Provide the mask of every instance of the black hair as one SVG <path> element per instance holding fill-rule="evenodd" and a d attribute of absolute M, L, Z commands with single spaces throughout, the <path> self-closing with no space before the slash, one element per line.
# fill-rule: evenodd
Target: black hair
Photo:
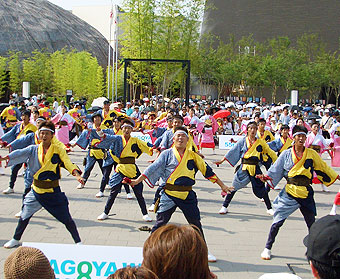
<path fill-rule="evenodd" d="M 184 120 L 182 116 L 178 115 L 174 115 L 173 120 L 177 119 L 182 121 L 183 124 L 184 122 Z"/>
<path fill-rule="evenodd" d="M 177 127 L 174 129 L 174 133 L 175 132 L 179 130 L 186 132 L 188 135 L 188 131 L 186 127 L 180 126 L 182 127 Z"/>
<path fill-rule="evenodd" d="M 288 129 L 289 131 L 290 127 L 286 124 L 283 124 L 280 129 L 281 131 L 285 129 Z"/>
<path fill-rule="evenodd" d="M 44 119 L 42 120 L 46 121 L 46 118 L 44 116 L 40 116 L 37 118 Z"/>
<path fill-rule="evenodd" d="M 316 121 L 313 121 L 310 126 L 312 127 L 314 125 L 318 125 L 318 127 L 320 127 L 320 123 Z"/>
<path fill-rule="evenodd" d="M 124 120 L 126 118 L 123 116 L 118 116 L 116 119 L 120 122 Z"/>
<path fill-rule="evenodd" d="M 246 127 L 247 131 L 248 129 L 251 125 L 255 125 L 257 128 L 258 124 L 254 121 L 250 121 L 247 125 Z"/>
<path fill-rule="evenodd" d="M 308 132 L 307 128 L 303 126 L 297 125 L 293 127 L 292 134 L 295 134 L 297 132 L 303 132 L 307 134 Z"/>
<path fill-rule="evenodd" d="M 261 114 L 262 113 L 257 112 L 257 114 L 256 112 L 254 117 L 256 118 L 256 117 L 260 118 Z"/>
<path fill-rule="evenodd" d="M 262 123 L 266 123 L 266 120 L 264 118 L 260 118 L 258 122 L 259 123 L 264 122 Z"/>
<path fill-rule="evenodd" d="M 91 117 L 92 122 L 94 122 L 94 118 L 96 117 L 100 117 L 102 121 L 103 119 L 103 118 L 101 114 L 97 112 L 95 113 L 93 113 Z"/>
<path fill-rule="evenodd" d="M 336 279 L 340 278 L 340 266 L 334 267 L 321 263 L 307 256 L 308 261 L 310 261 L 311 262 L 318 273 L 320 277 L 320 279 Z M 339 261 L 340 259 L 339 250 L 337 250 L 329 257 L 333 258 L 335 260 Z"/>
<path fill-rule="evenodd" d="M 24 110 L 21 114 L 21 115 L 25 115 L 29 117 L 31 116 L 31 112 L 28 110 Z"/>
<path fill-rule="evenodd" d="M 53 122 L 49 120 L 45 121 L 44 121 L 39 125 L 38 129 L 41 129 L 43 127 L 49 128 L 49 129 L 53 130 L 53 134 L 55 131 L 55 126 Z"/>
<path fill-rule="evenodd" d="M 131 120 L 127 118 L 125 119 L 124 119 L 122 124 L 127 124 L 132 126 L 133 128 L 135 125 L 135 123 Z"/>
<path fill-rule="evenodd" d="M 45 101 L 44 104 L 45 106 L 49 106 L 49 102 L 47 101 Z"/>
<path fill-rule="evenodd" d="M 207 108 L 204 110 L 207 115 L 211 115 L 211 109 L 209 108 Z"/>

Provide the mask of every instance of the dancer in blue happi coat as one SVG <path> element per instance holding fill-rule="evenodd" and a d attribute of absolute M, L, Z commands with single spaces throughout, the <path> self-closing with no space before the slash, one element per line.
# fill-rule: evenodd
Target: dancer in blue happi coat
<path fill-rule="evenodd" d="M 271 249 L 279 230 L 287 218 L 299 208 L 308 228 L 315 222 L 316 208 L 314 197 L 314 192 L 312 186 L 312 180 L 315 172 L 318 178 L 324 185 L 329 186 L 333 184 L 339 178 L 338 174 L 323 161 L 317 152 L 312 149 L 304 147 L 308 130 L 303 126 L 295 126 L 293 129 L 293 138 L 294 142 L 293 147 L 282 152 L 278 159 L 270 168 L 267 175 L 271 178 L 268 182 L 274 186 L 278 184 L 282 178 L 287 178 L 287 183 L 273 202 L 274 212 L 273 222 L 271 226 L 265 248 L 261 254 L 262 259 L 267 260 L 271 260 Z M 262 175 L 262 180 L 265 181 L 265 179 Z"/>
<path fill-rule="evenodd" d="M 233 167 L 241 160 L 241 164 L 236 167 L 232 185 L 236 189 L 231 193 L 226 195 L 225 200 L 218 214 L 226 214 L 228 211 L 228 207 L 232 199 L 237 191 L 247 186 L 247 184 L 251 183 L 253 192 L 257 198 L 263 199 L 266 205 L 268 214 L 272 215 L 274 214 L 265 184 L 258 178 L 255 176 L 262 174 L 260 167 L 261 162 L 263 165 L 263 156 L 266 155 L 266 162 L 274 162 L 277 158 L 275 153 L 267 144 L 263 139 L 256 138 L 257 128 L 256 122 L 249 122 L 247 125 L 247 136 L 238 141 L 228 153 L 219 161 L 213 162 L 218 165 L 219 165 L 226 161 Z"/>
<path fill-rule="evenodd" d="M 118 163 L 109 181 L 109 185 L 111 188 L 110 195 L 105 206 L 104 212 L 96 218 L 99 220 L 104 220 L 109 217 L 109 213 L 117 196 L 121 192 L 121 188 L 123 184 L 123 178 L 126 177 L 132 179 L 138 177 L 140 173 L 135 161 L 140 157 L 143 152 L 151 156 L 153 153 L 152 145 L 145 142 L 137 138 L 131 136 L 131 133 L 134 127 L 134 123 L 129 119 L 124 119 L 122 127 L 123 135 L 113 135 L 105 134 L 103 130 L 97 130 L 98 134 L 101 138 L 100 142 L 96 143 L 95 147 L 99 148 L 110 149 L 111 155 L 117 157 Z M 143 195 L 143 184 L 141 183 L 132 188 L 138 202 L 140 208 L 143 215 L 143 220 L 149 222 L 153 221 L 147 213 L 145 201 Z"/>
<path fill-rule="evenodd" d="M 37 131 L 37 127 L 31 123 L 30 124 L 30 120 L 31 112 L 26 110 L 22 112 L 21 117 L 22 122 L 19 123 L 14 126 L 11 130 L 4 134 L 1 138 L 1 142 L 3 146 L 6 146 L 15 140 L 25 136 L 31 133 L 35 133 Z M 11 167 L 11 174 L 9 183 L 9 187 L 2 192 L 5 194 L 9 194 L 14 193 L 14 187 L 18 174 L 19 171 L 23 165 L 24 164 L 17 164 L 17 165 Z"/>
<path fill-rule="evenodd" d="M 100 138 L 95 129 L 100 128 L 102 120 L 103 120 L 102 115 L 98 113 L 94 113 L 91 118 L 93 123 L 93 127 L 89 129 L 83 131 L 76 143 L 79 147 L 85 150 L 88 147 L 87 155 L 85 161 L 85 167 L 84 171 L 83 178 L 85 182 L 84 184 L 80 183 L 77 187 L 78 190 L 84 188 L 85 184 L 88 179 L 93 168 L 96 162 L 97 162 L 100 168 L 103 175 L 104 175 L 103 168 L 103 161 L 106 157 L 106 150 L 104 149 L 98 148 L 94 145 L 99 142 L 100 142 Z"/>
<path fill-rule="evenodd" d="M 192 151 L 188 144 L 189 138 L 187 129 L 183 127 L 176 127 L 174 135 L 174 142 L 173 147 L 162 152 L 160 156 L 136 179 L 131 181 L 131 185 L 137 185 L 145 181 L 149 186 L 154 187 L 155 183 L 160 179 L 160 183 L 162 190 L 158 201 L 155 208 L 157 215 L 157 219 L 152 231 L 153 232 L 162 226 L 167 224 L 177 207 L 181 209 L 187 221 L 198 228 L 204 238 L 196 194 L 192 189 L 195 182 L 195 176 L 198 170 L 202 173 L 205 178 L 214 183 L 218 184 L 223 191 L 230 192 L 234 187 L 227 187 L 216 175 L 211 168 L 196 152 Z M 213 255 L 209 254 L 209 261 L 217 261 Z"/>
<path fill-rule="evenodd" d="M 103 175 L 100 186 L 100 190 L 99 191 L 96 195 L 96 197 L 100 198 L 104 196 L 104 192 L 105 188 L 109 181 L 110 175 L 113 169 L 117 166 L 119 159 L 113 154 L 111 150 L 116 148 L 114 146 L 114 142 L 113 140 L 112 145 L 110 148 L 106 150 L 106 157 L 104 157 L 102 169 L 103 173 Z M 103 129 L 104 133 L 111 135 L 123 135 L 123 133 L 121 127 L 124 117 L 120 116 L 119 117 L 115 117 L 112 119 L 113 123 L 113 128 L 111 129 Z M 125 189 L 127 195 L 127 199 L 133 199 L 133 197 L 131 193 L 129 185 L 124 183 L 123 185 Z M 100 126 L 103 127 L 103 125 Z"/>
<path fill-rule="evenodd" d="M 7 161 L 8 166 L 17 164 L 27 162 L 30 172 L 33 177 L 33 182 L 31 191 L 27 194 L 24 200 L 22 212 L 16 230 L 12 239 L 3 245 L 6 248 L 11 248 L 19 245 L 19 242 L 32 216 L 43 207 L 58 220 L 63 223 L 71 234 L 75 243 L 81 242 L 76 225 L 71 216 L 69 210 L 67 198 L 60 188 L 59 181 L 61 177 L 60 170 L 61 166 L 65 168 L 82 184 L 81 172 L 77 166 L 71 162 L 64 148 L 61 148 L 51 142 L 55 132 L 55 125 L 50 121 L 45 121 L 39 127 L 39 135 L 42 142 L 38 145 L 32 145 L 22 149 L 14 151 L 4 157 L 0 157 L 0 161 Z"/>

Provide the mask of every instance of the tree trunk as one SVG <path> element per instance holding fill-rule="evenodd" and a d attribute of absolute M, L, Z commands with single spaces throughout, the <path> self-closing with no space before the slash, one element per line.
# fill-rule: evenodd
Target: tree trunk
<path fill-rule="evenodd" d="M 276 103 L 276 97 L 277 87 L 275 82 L 274 81 L 273 86 L 272 99 L 273 103 Z"/>

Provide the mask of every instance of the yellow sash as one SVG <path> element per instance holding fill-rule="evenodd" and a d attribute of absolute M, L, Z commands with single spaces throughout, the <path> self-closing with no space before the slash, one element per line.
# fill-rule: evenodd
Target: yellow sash
<path fill-rule="evenodd" d="M 247 136 L 246 138 L 246 142 L 248 149 L 246 153 L 244 154 L 243 158 L 248 159 L 251 157 L 255 157 L 259 159 L 260 157 L 260 152 L 259 152 L 255 149 L 260 145 L 262 140 L 260 139 L 256 139 L 254 143 L 252 145 L 250 142 Z M 243 164 L 242 166 L 242 170 L 248 170 L 249 174 L 252 176 L 254 176 L 256 167 L 255 165 L 251 165 Z"/>
<path fill-rule="evenodd" d="M 187 168 L 187 164 L 188 160 L 193 159 L 194 161 L 194 158 L 191 153 L 187 147 L 182 158 L 176 148 L 173 145 L 172 149 L 174 154 L 176 158 L 179 163 L 166 182 L 173 185 L 177 178 L 185 176 L 190 178 L 194 180 L 195 178 L 195 170 L 190 170 Z M 165 190 L 166 193 L 177 198 L 184 200 L 186 199 L 189 193 L 189 191 L 175 191 Z"/>
<path fill-rule="evenodd" d="M 23 136 L 25 136 L 28 131 L 36 132 L 37 131 L 37 127 L 31 123 L 30 123 L 27 125 L 22 129 L 23 125 L 22 123 L 20 127 L 20 132 L 17 137 L 17 139 Z"/>
<path fill-rule="evenodd" d="M 313 177 L 313 173 L 310 168 L 313 167 L 318 179 L 327 186 L 329 186 L 334 183 L 338 176 L 339 175 L 322 160 L 317 152 L 309 148 L 305 148 L 302 158 L 299 159 L 296 154 L 294 148 L 292 148 L 291 152 L 294 164 L 292 168 L 288 173 L 288 177 L 291 178 L 297 176 L 304 176 L 311 180 Z M 308 196 L 308 192 L 307 187 L 303 186 L 296 185 L 290 184 L 286 184 L 286 192 L 297 198 L 305 198 Z M 313 164 L 306 167 L 306 161 L 308 160 Z"/>
<path fill-rule="evenodd" d="M 53 172 L 60 177 L 60 162 L 63 162 L 63 167 L 71 173 L 75 170 L 80 170 L 76 165 L 72 163 L 68 157 L 64 148 L 52 143 L 44 156 L 43 151 L 43 145 L 39 143 L 38 150 L 38 158 L 41 168 L 34 174 L 33 178 L 39 181 L 39 175 L 44 172 Z M 33 181 L 32 187 L 34 191 L 40 194 L 46 193 L 50 193 L 54 191 L 53 188 L 43 189 L 35 186 Z M 51 159 L 56 155 L 59 156 L 60 161 Z M 51 179 L 47 179 L 43 181 L 52 181 Z"/>
<path fill-rule="evenodd" d="M 142 128 L 145 130 L 150 130 L 154 127 L 152 127 L 152 123 L 148 123 L 150 122 L 148 120 L 144 120 L 142 123 Z"/>
<path fill-rule="evenodd" d="M 288 137 L 286 141 L 284 141 L 283 137 L 280 137 L 280 139 L 283 145 L 279 151 L 279 153 L 283 153 L 282 152 L 290 147 L 291 147 L 293 140 Z"/>
<path fill-rule="evenodd" d="M 54 153 L 54 146 L 52 143 L 47 152 L 44 156 L 43 152 L 43 148 L 42 144 L 39 144 L 38 149 L 38 157 L 41 168 L 33 175 L 34 179 L 38 180 L 39 174 L 46 171 L 51 171 L 55 173 L 57 172 L 57 164 L 52 164 L 51 159 Z M 45 193 L 49 193 L 53 192 L 53 188 L 47 189 L 42 189 L 32 184 L 32 189 L 33 187 L 34 191 L 40 194 Z M 45 181 L 52 181 L 49 179 Z"/>
<path fill-rule="evenodd" d="M 273 135 L 270 131 L 266 130 L 264 130 L 264 133 L 262 137 L 259 131 L 257 131 L 258 138 L 262 139 L 267 142 L 273 141 L 275 139 Z M 271 138 L 268 140 L 266 140 L 267 135 L 268 136 Z"/>
<path fill-rule="evenodd" d="M 90 149 L 90 157 L 95 157 L 97 159 L 104 159 L 104 152 L 100 149 Z M 90 144 L 90 146 L 95 146 L 95 144 L 100 142 L 102 140 L 98 139 L 93 139 Z"/>
<path fill-rule="evenodd" d="M 113 118 L 111 115 L 112 111 L 110 109 L 109 111 L 105 116 L 105 112 L 106 111 L 102 110 L 102 116 L 103 120 L 101 124 L 100 128 L 103 129 L 111 128 L 113 124 Z M 105 122 L 109 120 L 111 120 L 111 122 L 112 124 L 106 123 L 108 122 Z"/>
<path fill-rule="evenodd" d="M 155 119 L 155 121 L 157 121 L 161 120 L 167 116 L 168 112 L 163 112 L 162 114 Z"/>
<path fill-rule="evenodd" d="M 113 128 L 113 130 L 116 136 L 117 135 L 123 135 L 122 129 L 117 130 L 116 128 Z"/>
<path fill-rule="evenodd" d="M 148 147 L 146 143 L 142 141 L 137 138 L 131 137 L 129 139 L 127 143 L 123 135 L 122 137 L 123 145 L 124 147 L 120 155 L 120 158 L 131 157 L 137 158 L 141 155 L 136 152 L 132 150 L 132 145 L 136 144 L 142 153 L 147 153 L 151 156 L 153 152 L 152 148 Z M 118 164 L 116 168 L 116 171 L 121 173 L 126 176 L 130 178 L 132 178 L 136 177 L 137 173 L 137 169 L 135 164 Z"/>

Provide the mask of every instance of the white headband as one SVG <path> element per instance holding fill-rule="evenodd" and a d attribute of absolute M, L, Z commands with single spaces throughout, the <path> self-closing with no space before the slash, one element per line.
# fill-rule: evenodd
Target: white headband
<path fill-rule="evenodd" d="M 308 135 L 304 132 L 300 131 L 301 132 L 297 132 L 292 135 L 293 138 L 298 135 L 303 135 L 307 136 Z"/>
<path fill-rule="evenodd" d="M 189 137 L 187 133 L 185 131 L 181 130 L 177 130 L 174 134 L 174 138 L 177 134 L 185 134 L 187 138 L 188 137 Z"/>
<path fill-rule="evenodd" d="M 132 129 L 135 128 L 131 125 L 126 123 L 122 125 L 121 128 L 127 127 L 131 127 Z"/>
<path fill-rule="evenodd" d="M 43 127 L 39 129 L 39 133 L 41 131 L 49 131 L 53 133 L 56 132 L 51 129 L 46 127 Z"/>

